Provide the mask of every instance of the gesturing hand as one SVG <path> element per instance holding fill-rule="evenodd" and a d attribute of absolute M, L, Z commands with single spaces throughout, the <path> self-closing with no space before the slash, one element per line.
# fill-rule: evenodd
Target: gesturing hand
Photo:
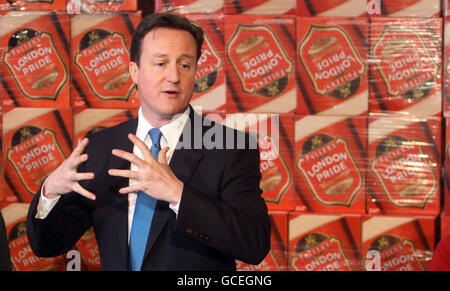
<path fill-rule="evenodd" d="M 79 141 L 76 147 L 70 156 L 57 168 L 48 176 L 45 182 L 45 191 L 44 195 L 49 198 L 54 198 L 60 195 L 64 195 L 73 191 L 83 196 L 92 200 L 95 200 L 96 196 L 82 187 L 78 182 L 84 180 L 89 180 L 94 178 L 94 173 L 90 172 L 86 173 L 78 173 L 77 168 L 80 164 L 88 160 L 88 155 L 83 153 L 89 141 L 86 137 L 83 140 Z"/>
<path fill-rule="evenodd" d="M 166 201 L 174 205 L 180 201 L 183 188 L 183 184 L 175 175 L 167 164 L 166 155 L 169 148 L 166 147 L 161 150 L 158 155 L 158 161 L 154 158 L 146 145 L 133 134 L 129 134 L 129 138 L 139 149 L 143 156 L 143 160 L 134 154 L 122 150 L 116 149 L 112 150 L 112 154 L 128 161 L 137 166 L 137 170 L 135 171 L 128 170 L 110 169 L 109 174 L 113 176 L 118 176 L 137 180 L 136 184 L 120 189 L 119 192 L 123 194 L 128 194 L 134 192 L 142 191 L 156 199 Z"/>

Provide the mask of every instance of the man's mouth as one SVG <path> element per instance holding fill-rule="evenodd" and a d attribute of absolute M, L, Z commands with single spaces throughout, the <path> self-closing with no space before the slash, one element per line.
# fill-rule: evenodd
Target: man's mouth
<path fill-rule="evenodd" d="M 175 90 L 163 90 L 163 94 L 164 93 L 170 96 L 174 96 L 178 94 L 179 92 Z"/>

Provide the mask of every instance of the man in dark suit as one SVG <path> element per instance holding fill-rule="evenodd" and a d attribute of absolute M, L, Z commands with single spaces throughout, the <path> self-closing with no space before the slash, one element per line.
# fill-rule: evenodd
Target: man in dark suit
<path fill-rule="evenodd" d="M 235 258 L 254 265 L 261 262 L 270 248 L 270 222 L 260 188 L 259 154 L 255 139 L 246 134 L 206 121 L 188 105 L 194 91 L 196 63 L 199 58 L 203 36 L 202 29 L 183 17 L 165 13 L 147 16 L 137 28 L 130 50 L 130 75 L 138 89 L 141 105 L 138 118 L 99 132 L 80 141 L 69 158 L 50 174 L 30 205 L 27 222 L 28 235 L 32 249 L 39 256 L 56 256 L 67 252 L 90 226 L 94 226 L 103 270 L 235 270 Z M 214 140 L 206 141 L 211 132 L 215 133 Z"/>

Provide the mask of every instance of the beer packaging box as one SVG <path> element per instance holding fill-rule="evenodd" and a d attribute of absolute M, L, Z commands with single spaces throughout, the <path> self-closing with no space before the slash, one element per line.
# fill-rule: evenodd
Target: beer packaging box
<path fill-rule="evenodd" d="M 224 28 L 223 15 L 209 14 L 188 14 L 187 17 L 202 26 L 205 32 L 201 56 L 197 63 L 197 69 L 196 73 L 194 93 L 190 103 L 193 106 L 200 106 L 205 110 L 211 111 L 216 110 L 221 110 L 225 109 L 226 98 L 225 89 L 225 71 Z"/>
<path fill-rule="evenodd" d="M 441 236 L 439 237 L 443 238 L 446 236 L 450 235 L 450 216 L 446 213 L 444 212 L 441 216 Z M 437 245 L 438 241 L 436 244 Z"/>
<path fill-rule="evenodd" d="M 450 121 L 449 119 L 445 119 L 445 156 L 443 160 L 444 164 L 443 171 L 442 176 L 443 174 L 444 200 L 443 198 L 444 208 L 444 212 L 448 215 L 450 215 L 450 160 Z"/>
<path fill-rule="evenodd" d="M 241 131 L 248 132 L 252 135 L 257 138 L 257 143 L 260 153 L 260 169 L 262 176 L 260 187 L 263 191 L 262 196 L 265 200 L 267 206 L 270 211 L 280 210 L 289 211 L 293 210 L 295 206 L 295 194 L 293 166 L 294 152 L 293 153 L 294 132 L 294 114 L 270 114 L 262 113 L 258 114 L 248 113 L 232 113 L 234 114 L 219 115 L 224 119 L 220 122 L 227 126 Z M 215 119 L 210 113 L 207 118 Z M 256 147 L 256 145 L 249 144 L 252 146 Z"/>
<path fill-rule="evenodd" d="M 364 270 L 373 270 L 378 265 L 380 271 L 423 271 L 427 269 L 431 261 L 434 248 L 435 230 L 435 217 L 419 216 L 364 216 L 362 226 L 362 258 L 366 258 L 375 255 L 371 258 L 380 258 L 379 264 L 371 260 L 362 260 L 362 264 L 361 268 Z"/>
<path fill-rule="evenodd" d="M 139 108 L 139 97 L 129 73 L 129 67 L 130 55 L 129 48 L 134 31 L 142 17 L 140 12 L 128 13 L 96 15 L 84 14 L 76 15 L 71 18 L 72 52 L 72 95 L 73 107 L 104 108 Z"/>
<path fill-rule="evenodd" d="M 356 115 L 360 114 L 359 110 L 355 112 L 354 107 L 364 108 L 364 112 L 368 112 L 368 73 L 367 54 L 368 22 L 367 17 L 346 18 L 342 17 L 298 17 L 297 22 L 297 105 L 296 113 L 303 115 Z"/>
<path fill-rule="evenodd" d="M 226 81 L 227 85 L 226 96 L 226 111 L 231 112 L 268 112 L 285 113 L 294 112 L 296 105 L 295 70 L 295 16 L 239 15 L 225 15 L 226 71 Z"/>
<path fill-rule="evenodd" d="M 368 212 L 372 214 L 399 214 L 422 215 L 438 215 L 440 211 L 441 151 L 441 117 L 417 117 L 370 114 L 368 128 Z"/>
<path fill-rule="evenodd" d="M 296 11 L 296 0 L 224 0 L 224 13 L 227 15 L 235 15 L 239 14 L 252 15 L 262 15 L 266 14 L 279 15 L 295 15 Z"/>
<path fill-rule="evenodd" d="M 450 0 L 443 0 L 442 2 L 443 16 L 446 17 L 450 15 L 449 11 L 450 5 Z"/>
<path fill-rule="evenodd" d="M 0 10 L 6 10 L 29 11 L 66 11 L 66 0 L 47 0 L 41 1 L 19 0 L 0 0 Z"/>
<path fill-rule="evenodd" d="M 256 265 L 250 265 L 236 259 L 236 269 L 239 271 L 287 271 L 288 239 L 288 212 L 277 212 L 269 212 L 269 215 L 271 223 L 271 248 L 267 256 L 260 264 Z"/>
<path fill-rule="evenodd" d="M 5 192 L 4 202 L 30 202 L 35 194 L 40 188 L 46 177 L 54 170 L 70 155 L 72 147 L 73 123 L 73 117 L 72 110 L 67 108 L 63 109 L 45 108 L 14 108 L 8 109 L 4 108 L 3 121 L 3 153 Z"/>
<path fill-rule="evenodd" d="M 439 17 L 442 15 L 441 10 L 441 0 L 374 0 L 367 0 L 368 5 L 374 6 L 376 5 L 379 7 L 373 7 L 372 11 L 373 11 L 372 15 L 376 15 L 394 17 Z M 378 4 L 373 3 L 378 1 Z"/>
<path fill-rule="evenodd" d="M 450 118 L 450 17 L 446 17 L 444 20 L 444 46 L 443 53 L 444 51 L 443 62 L 443 75 L 444 79 L 443 84 L 444 84 L 443 105 L 443 114 L 445 118 Z"/>
<path fill-rule="evenodd" d="M 3 135 L 0 139 L 0 183 L 0 203 L 3 199 L 4 195 L 4 172 L 3 153 Z M 2 135 L 3 129 L 2 122 L 3 124 L 2 111 L 3 111 L 1 107 L 0 108 L 0 135 Z M 0 204 L 0 208 L 1 208 L 1 204 Z M 0 93 L 1 95 L 1 91 Z"/>
<path fill-rule="evenodd" d="M 84 233 L 75 245 L 75 249 L 80 253 L 80 257 L 82 262 L 82 270 L 93 271 L 99 271 L 101 266 L 98 245 L 93 227 L 91 227 Z"/>
<path fill-rule="evenodd" d="M 361 244 L 361 217 L 357 215 L 305 214 L 291 212 L 289 215 L 289 270 L 302 271 L 346 271 L 359 270 L 361 258 L 360 252 Z"/>
<path fill-rule="evenodd" d="M 354 213 L 363 214 L 366 210 L 366 163 L 367 119 L 366 115 L 354 116 L 319 116 L 315 115 L 303 116 L 296 115 L 295 130 L 295 183 L 298 196 L 296 207 L 296 211 L 339 213 Z"/>
<path fill-rule="evenodd" d="M 89 135 L 110 127 L 117 125 L 121 123 L 137 117 L 138 113 L 138 109 L 110 109 L 88 108 L 80 109 L 75 109 L 74 120 L 74 139 L 75 143 L 80 140 Z"/>
<path fill-rule="evenodd" d="M 366 14 L 367 0 L 329 0 L 325 1 L 321 0 L 297 0 L 297 15 L 302 17 L 309 16 L 322 16 L 345 17 L 353 17 L 362 16 Z"/>
<path fill-rule="evenodd" d="M 441 72 L 442 64 L 442 18 L 417 18 L 371 17 L 370 24 L 370 52 L 371 56 L 370 69 L 371 74 L 369 96 L 369 112 L 375 112 L 392 113 L 397 112 L 414 115 L 430 115 L 441 114 L 442 110 L 442 76 Z"/>
<path fill-rule="evenodd" d="M 155 12 L 171 12 L 181 14 L 193 14 L 197 13 L 214 14 L 223 14 L 224 6 L 224 0 L 154 0 L 154 8 Z"/>
<path fill-rule="evenodd" d="M 51 258 L 40 258 L 35 255 L 30 246 L 27 234 L 27 225 L 26 223 L 29 204 L 25 203 L 9 203 L 7 204 L 2 204 L 2 208 L 0 210 L 5 222 L 11 260 L 12 270 L 19 271 L 39 271 L 43 270 L 52 271 L 61 271 L 65 270 L 65 261 L 63 256 L 59 256 Z"/>
<path fill-rule="evenodd" d="M 125 11 L 136 11 L 138 7 L 137 0 L 111 0 L 107 1 L 103 0 L 67 0 L 67 10 L 70 12 L 79 13 L 83 12 L 84 13 L 107 13 Z"/>
<path fill-rule="evenodd" d="M 2 91 L 7 94 L 2 94 L 2 103 L 4 107 L 70 107 L 70 79 L 71 79 L 69 58 L 70 24 L 69 16 L 65 13 L 47 12 L 18 12 L 14 11 L 0 16 L 0 47 L 2 47 L 2 62 L 0 66 Z"/>

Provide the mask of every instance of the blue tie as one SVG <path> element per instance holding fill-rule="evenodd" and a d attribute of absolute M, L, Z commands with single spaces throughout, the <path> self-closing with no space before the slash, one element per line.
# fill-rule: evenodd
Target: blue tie
<path fill-rule="evenodd" d="M 135 209 L 130 238 L 130 255 L 131 267 L 133 271 L 141 270 L 141 267 L 147 242 L 155 207 L 156 199 L 139 190 L 137 198 Z M 152 128 L 149 133 L 152 143 L 150 150 L 153 156 L 156 160 L 161 147 L 160 146 L 160 139 L 162 135 L 161 131 L 157 128 Z"/>

